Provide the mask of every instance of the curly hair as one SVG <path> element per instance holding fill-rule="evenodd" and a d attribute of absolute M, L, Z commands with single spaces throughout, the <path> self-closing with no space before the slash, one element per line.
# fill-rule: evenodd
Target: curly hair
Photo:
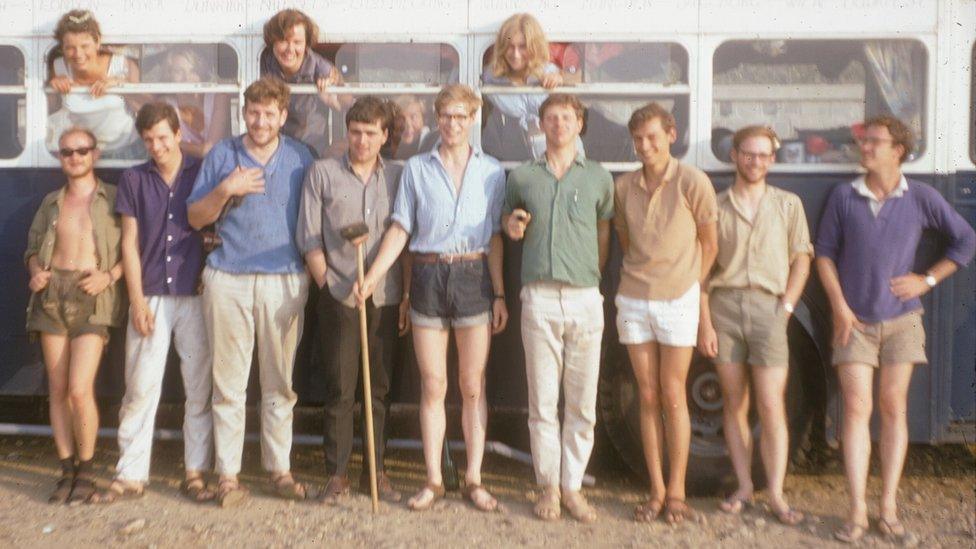
<path fill-rule="evenodd" d="M 492 52 L 490 64 L 494 75 L 499 78 L 512 74 L 512 69 L 504 57 L 510 46 L 510 37 L 517 32 L 521 32 L 525 38 L 527 53 L 527 63 L 525 75 L 540 77 L 545 66 L 550 60 L 548 41 L 538 21 L 532 15 L 525 13 L 520 13 L 511 16 L 504 22 L 497 33 Z"/>

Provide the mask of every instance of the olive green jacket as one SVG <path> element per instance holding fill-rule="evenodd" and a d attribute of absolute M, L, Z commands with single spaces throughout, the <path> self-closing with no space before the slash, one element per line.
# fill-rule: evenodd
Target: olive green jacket
<path fill-rule="evenodd" d="M 98 186 L 90 207 L 98 269 L 105 271 L 109 270 L 121 260 L 121 218 L 115 213 L 116 187 L 97 179 Z M 27 248 L 24 255 L 25 264 L 35 254 L 39 263 L 45 269 L 50 269 L 56 238 L 56 227 L 65 194 L 65 187 L 49 193 L 42 202 L 35 215 L 28 234 Z M 94 314 L 88 319 L 91 324 L 108 326 L 121 326 L 126 309 L 126 295 L 121 279 L 110 285 L 97 296 Z M 29 318 L 39 295 L 35 293 L 30 296 L 27 312 Z"/>

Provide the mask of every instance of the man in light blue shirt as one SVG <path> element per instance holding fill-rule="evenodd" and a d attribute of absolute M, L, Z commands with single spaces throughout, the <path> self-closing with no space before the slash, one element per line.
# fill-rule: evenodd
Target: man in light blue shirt
<path fill-rule="evenodd" d="M 444 402 L 447 386 L 447 348 L 451 327 L 457 341 L 467 463 L 465 495 L 478 510 L 493 511 L 498 503 L 481 485 L 481 468 L 487 420 L 487 401 L 484 393 L 486 364 L 491 335 L 504 329 L 507 319 L 502 272 L 501 208 L 504 200 L 505 176 L 499 162 L 469 144 L 470 132 L 482 100 L 467 86 L 454 85 L 445 87 L 435 99 L 440 143 L 433 151 L 413 156 L 404 167 L 390 227 L 386 232 L 377 256 L 361 284 L 353 289 L 360 303 L 365 303 L 379 281 L 396 260 L 409 240 L 413 258 L 410 291 L 403 296 L 410 302 L 414 346 L 421 375 L 421 419 L 428 484 L 407 503 L 412 510 L 428 510 L 444 493 L 440 462 L 445 430 Z"/>
<path fill-rule="evenodd" d="M 261 390 L 261 431 L 262 465 L 270 472 L 276 493 L 284 498 L 305 499 L 305 487 L 295 481 L 290 473 L 293 407 L 298 397 L 292 389 L 292 373 L 297 345 L 301 337 L 309 282 L 295 238 L 302 184 L 306 171 L 314 160 L 305 145 L 279 133 L 286 120 L 289 91 L 285 84 L 267 77 L 254 83 L 245 90 L 244 117 L 248 133 L 219 142 L 206 157 L 187 202 L 189 223 L 198 230 L 215 222 L 222 245 L 210 254 L 202 276 L 204 315 L 213 349 L 213 410 L 216 468 L 219 475 L 218 500 L 225 507 L 242 501 L 247 492 L 238 482 L 244 440 L 246 389 L 257 335 Z"/>

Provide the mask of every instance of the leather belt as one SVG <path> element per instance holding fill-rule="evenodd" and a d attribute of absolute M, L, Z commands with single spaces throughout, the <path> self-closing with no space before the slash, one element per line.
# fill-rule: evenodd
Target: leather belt
<path fill-rule="evenodd" d="M 482 252 L 472 252 L 474 253 L 456 254 L 417 253 L 412 256 L 415 262 L 427 264 L 438 263 L 448 264 L 461 262 L 481 260 L 486 255 Z"/>

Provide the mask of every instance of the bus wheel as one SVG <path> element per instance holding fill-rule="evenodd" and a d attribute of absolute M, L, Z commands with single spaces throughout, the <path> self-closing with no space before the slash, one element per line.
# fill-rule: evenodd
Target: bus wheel
<path fill-rule="evenodd" d="M 701 356 L 696 352 L 692 360 L 687 383 L 687 395 L 692 431 L 686 486 L 688 493 L 696 495 L 714 495 L 734 487 L 735 480 L 725 443 L 722 420 L 723 400 L 718 378 L 711 361 Z M 601 420 L 612 444 L 628 467 L 644 480 L 648 479 L 640 436 L 639 409 L 639 395 L 625 347 L 615 346 L 606 356 L 602 369 L 598 406 Z M 805 394 L 804 387 L 813 387 L 811 380 L 819 369 L 819 359 L 812 343 L 802 330 L 791 329 L 790 375 L 786 393 L 786 408 L 790 433 L 790 456 L 797 449 L 808 431 L 812 408 L 812 398 Z M 755 410 L 750 409 L 749 421 L 754 439 L 753 479 L 757 489 L 765 485 L 765 480 L 759 454 L 759 425 Z M 667 466 L 667 454 L 664 450 L 665 471 Z M 811 364 L 814 368 L 803 368 L 804 363 Z"/>

